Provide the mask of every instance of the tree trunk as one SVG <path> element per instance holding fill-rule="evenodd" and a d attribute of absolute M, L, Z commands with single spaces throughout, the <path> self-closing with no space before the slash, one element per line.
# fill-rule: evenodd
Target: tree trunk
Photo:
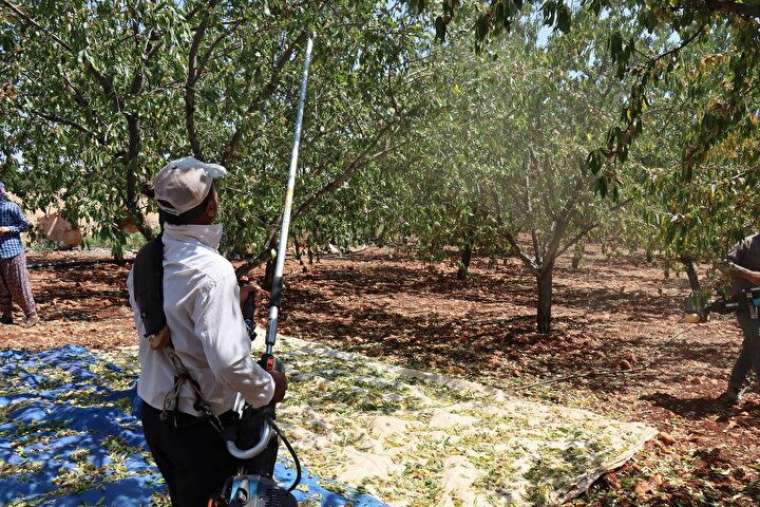
<path fill-rule="evenodd" d="M 574 271 L 578 270 L 581 262 L 583 258 L 585 251 L 585 246 L 583 242 L 579 240 L 574 247 L 574 251 L 571 263 L 572 270 Z"/>
<path fill-rule="evenodd" d="M 302 256 L 302 248 L 300 243 L 297 237 L 293 237 L 294 250 L 296 259 L 300 260 Z"/>
<path fill-rule="evenodd" d="M 380 224 L 375 231 L 374 236 L 374 242 L 376 246 L 382 248 L 385 243 L 385 236 L 386 230 L 382 223 Z"/>
<path fill-rule="evenodd" d="M 461 280 L 465 280 L 467 276 L 470 264 L 472 253 L 473 246 L 472 242 L 467 242 L 461 250 L 461 256 L 458 273 L 457 274 L 457 279 Z"/>
<path fill-rule="evenodd" d="M 128 126 L 129 139 L 129 143 L 125 161 L 126 171 L 126 206 L 128 214 L 139 231 L 147 241 L 152 240 L 154 236 L 153 232 L 146 223 L 144 215 L 139 209 L 138 203 L 137 180 L 138 159 L 141 148 L 141 144 L 140 125 L 138 115 L 129 113 L 131 114 L 126 114 Z"/>
<path fill-rule="evenodd" d="M 553 265 L 547 265 L 541 269 L 537 275 L 537 290 L 538 294 L 537 317 L 537 323 L 538 333 L 547 334 L 551 331 L 551 314 L 552 300 L 553 278 Z"/>
<path fill-rule="evenodd" d="M 690 257 L 686 256 L 682 256 L 680 261 L 684 264 L 689 281 L 691 289 L 695 292 L 701 290 L 701 287 L 698 274 L 695 265 L 693 261 Z"/>
<path fill-rule="evenodd" d="M 267 261 L 263 283 L 263 288 L 268 291 L 271 291 L 273 287 L 274 278 L 276 266 L 276 258 L 270 257 Z"/>
<path fill-rule="evenodd" d="M 309 272 L 303 258 L 304 256 L 304 248 L 297 239 L 294 239 L 295 255 L 298 261 L 301 266 L 303 274 Z"/>

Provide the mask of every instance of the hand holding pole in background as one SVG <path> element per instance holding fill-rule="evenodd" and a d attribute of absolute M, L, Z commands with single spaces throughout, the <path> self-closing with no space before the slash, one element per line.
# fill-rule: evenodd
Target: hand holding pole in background
<path fill-rule="evenodd" d="M 257 306 L 260 301 L 264 298 L 268 298 L 270 295 L 270 293 L 258 285 L 254 283 L 246 283 L 240 287 L 240 300 L 241 306 L 244 305 L 249 295 L 252 295 L 254 299 L 254 305 Z"/>

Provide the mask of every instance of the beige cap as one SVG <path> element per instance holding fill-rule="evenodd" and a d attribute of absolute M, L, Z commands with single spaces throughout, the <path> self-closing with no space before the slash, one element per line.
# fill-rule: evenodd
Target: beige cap
<path fill-rule="evenodd" d="M 205 163 L 192 157 L 185 157 L 170 162 L 161 169 L 154 179 L 154 187 L 155 197 L 161 210 L 173 215 L 180 215 L 200 205 L 207 196 L 215 179 L 223 178 L 227 175 L 227 171 L 222 165 Z"/>

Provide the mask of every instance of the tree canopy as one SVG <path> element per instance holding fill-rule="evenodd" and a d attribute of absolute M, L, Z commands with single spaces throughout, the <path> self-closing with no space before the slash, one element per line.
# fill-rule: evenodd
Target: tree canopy
<path fill-rule="evenodd" d="M 615 115 L 615 105 L 625 90 L 606 58 L 589 58 L 595 48 L 587 44 L 584 32 L 553 39 L 544 47 L 537 42 L 537 24 L 525 19 L 513 41 L 498 46 L 501 57 L 491 62 L 486 55 L 474 55 L 464 44 L 454 43 L 438 51 L 433 63 L 430 89 L 437 103 L 418 130 L 419 141 L 400 149 L 407 155 L 407 166 L 396 186 L 400 191 L 397 214 L 405 218 L 403 224 L 426 256 L 443 256 L 448 246 L 460 247 L 463 271 L 474 248 L 483 255 L 516 255 L 538 280 L 539 330 L 548 332 L 550 319 L 552 274 L 557 258 L 605 221 L 611 210 L 620 206 L 595 194 L 598 176 L 580 170 L 589 151 L 602 140 L 605 126 Z M 582 30 L 599 29 L 590 17 Z"/>
<path fill-rule="evenodd" d="M 604 144 L 588 154 L 586 168 L 601 176 L 599 189 L 603 194 L 619 182 L 618 173 L 608 169 L 611 162 L 624 162 L 628 156 L 631 144 L 644 129 L 644 113 L 650 106 L 652 89 L 663 81 L 682 79 L 697 108 L 691 120 L 689 138 L 681 154 L 682 175 L 688 178 L 694 166 L 703 161 L 711 148 L 730 137 L 750 137 L 760 123 L 760 3 L 731 0 L 711 0 L 694 2 L 683 0 L 664 2 L 645 0 L 583 0 L 579 2 L 562 0 L 445 0 L 438 5 L 424 0 L 408 0 L 410 7 L 419 12 L 427 10 L 438 12 L 435 24 L 437 38 L 444 41 L 452 26 L 472 22 L 476 49 L 481 49 L 506 32 L 510 32 L 524 15 L 531 15 L 556 32 L 567 33 L 574 29 L 577 20 L 590 15 L 601 21 L 611 17 L 617 18 L 614 29 L 608 32 L 597 32 L 592 36 L 605 45 L 616 66 L 616 73 L 622 80 L 626 75 L 635 77 L 620 104 L 620 117 L 609 129 Z M 680 56 L 690 45 L 715 41 L 715 53 L 691 63 L 686 72 L 679 72 L 686 63 Z M 757 150 L 749 156 L 757 160 Z"/>
<path fill-rule="evenodd" d="M 151 233 L 144 220 L 152 205 L 140 196 L 154 174 L 167 160 L 189 154 L 226 165 L 231 172 L 221 191 L 225 202 L 228 248 L 245 254 L 265 254 L 271 247 L 278 221 L 291 139 L 302 48 L 309 34 L 316 33 L 315 55 L 305 121 L 297 216 L 308 214 L 319 221 L 317 206 L 393 145 L 392 141 L 419 106 L 419 93 L 409 69 L 431 39 L 401 4 L 345 1 L 336 2 L 270 1 L 264 5 L 236 0 L 165 2 L 121 1 L 101 3 L 3 0 L 0 4 L 0 73 L 3 77 L 3 92 L 0 96 L 0 138 L 3 174 L 24 197 L 28 208 L 45 208 L 61 200 L 67 217 L 98 223 L 101 234 L 118 241 L 121 235 L 116 223 L 132 220 L 147 237 Z"/>
<path fill-rule="evenodd" d="M 578 256 L 587 237 L 664 254 L 667 262 L 715 261 L 750 226 L 760 205 L 753 190 L 757 182 L 760 111 L 760 18 L 755 3 L 733 1 L 673 2 L 592 0 L 392 1 L 335 1 L 273 0 L 262 3 L 227 0 L 168 1 L 119 0 L 111 2 L 0 0 L 0 174 L 32 210 L 63 206 L 64 216 L 78 223 L 90 223 L 119 250 L 126 240 L 121 225 L 132 222 L 146 238 L 154 234 L 145 217 L 156 208 L 146 196 L 153 174 L 170 159 L 188 155 L 226 165 L 231 173 L 221 186 L 225 250 L 246 259 L 241 271 L 269 258 L 277 238 L 304 43 L 312 35 L 316 40 L 306 111 L 292 234 L 301 249 L 401 241 L 426 258 L 440 258 L 458 247 L 463 279 L 472 255 L 515 255 L 536 278 L 540 329 L 549 330 L 552 272 L 559 256 L 573 248 Z"/>

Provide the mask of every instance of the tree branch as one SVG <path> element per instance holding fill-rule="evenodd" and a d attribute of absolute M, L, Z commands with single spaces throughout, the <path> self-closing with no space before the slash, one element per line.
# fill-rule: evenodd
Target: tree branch
<path fill-rule="evenodd" d="M 84 95 L 80 89 L 75 86 L 67 75 L 63 72 L 61 72 L 61 78 L 72 94 L 75 102 L 83 111 L 88 117 L 92 127 L 96 127 L 102 131 L 103 123 L 96 110 L 92 106 L 88 99 Z M 108 139 L 105 133 L 98 134 L 99 142 L 103 145 L 108 145 Z"/>
<path fill-rule="evenodd" d="M 371 155 L 367 155 L 369 149 L 365 150 L 351 162 L 348 165 L 339 176 L 321 188 L 300 205 L 297 210 L 296 217 L 307 211 L 316 202 L 322 197 L 333 192 L 339 188 L 355 174 L 360 169 L 365 166 L 369 162 L 378 158 L 408 143 L 410 141 L 405 141 L 387 147 Z M 375 142 L 372 147 L 377 146 Z"/>
<path fill-rule="evenodd" d="M 199 47 L 208 27 L 212 11 L 218 2 L 218 0 L 210 0 L 207 5 L 205 10 L 204 15 L 193 36 L 188 58 L 188 71 L 185 86 L 185 115 L 186 127 L 191 148 L 195 157 L 203 161 L 204 158 L 195 126 L 195 85 L 198 79 L 199 73 L 197 66 L 197 58 Z"/>
<path fill-rule="evenodd" d="M 35 20 L 30 16 L 25 13 L 17 6 L 8 0 L 0 0 L 0 3 L 8 8 L 15 14 L 17 18 L 26 22 L 27 24 L 32 26 L 43 32 L 54 40 L 58 44 L 70 52 L 73 52 L 73 48 L 54 33 L 43 27 Z"/>
<path fill-rule="evenodd" d="M 594 229 L 600 225 L 596 222 L 587 225 L 583 228 L 564 245 L 559 249 L 555 258 L 558 258 L 579 241 L 588 234 Z"/>
<path fill-rule="evenodd" d="M 679 52 L 696 39 L 700 35 L 701 35 L 704 29 L 704 25 L 701 25 L 692 35 L 688 37 L 678 46 L 649 60 L 651 61 L 648 63 L 651 65 L 662 59 L 672 55 Z"/>
<path fill-rule="evenodd" d="M 726 12 L 744 17 L 753 18 L 760 18 L 760 5 L 756 2 L 740 2 L 720 0 L 705 0 L 706 7 L 714 12 Z"/>
<path fill-rule="evenodd" d="M 505 237 L 511 246 L 513 251 L 534 274 L 539 271 L 539 265 L 536 260 L 531 258 L 523 252 L 515 238 L 510 232 L 504 232 Z"/>
<path fill-rule="evenodd" d="M 142 213 L 138 205 L 137 172 L 141 147 L 141 135 L 140 131 L 139 118 L 136 113 L 124 113 L 127 120 L 129 139 L 125 162 L 126 174 L 126 193 L 125 200 L 127 211 L 136 226 L 146 239 L 150 240 L 153 236 L 153 232 L 146 224 Z"/>
<path fill-rule="evenodd" d="M 307 37 L 307 33 L 304 29 L 289 45 L 277 59 L 274 64 L 272 69 L 272 73 L 268 82 L 251 101 L 242 118 L 241 123 L 231 136 L 225 148 L 221 157 L 221 161 L 222 165 L 227 166 L 237 157 L 241 140 L 248 126 L 250 116 L 256 111 L 260 109 L 264 101 L 273 93 L 279 82 L 280 76 L 283 68 L 294 52 L 296 47 L 304 42 Z"/>
<path fill-rule="evenodd" d="M 519 244 L 516 240 L 512 233 L 508 231 L 504 231 L 504 235 L 511 247 L 514 254 L 518 256 L 526 266 L 535 274 L 538 272 L 538 266 L 536 259 L 532 259 L 524 253 Z M 496 210 L 496 217 L 499 224 L 503 227 L 504 225 L 504 219 L 503 219 L 501 203 L 495 190 L 492 189 L 492 193 Z"/>
<path fill-rule="evenodd" d="M 39 30 L 48 36 L 57 44 L 72 54 L 76 56 L 77 54 L 73 47 L 63 40 L 57 35 L 41 25 L 33 18 L 24 12 L 17 6 L 8 0 L 0 0 L 0 4 L 8 8 L 12 11 L 16 18 Z M 105 75 L 96 69 L 89 58 L 84 58 L 84 66 L 88 73 L 92 75 L 101 86 L 109 99 L 111 100 L 116 111 L 121 113 L 122 105 L 122 99 L 116 94 L 113 82 L 113 77 Z"/>
<path fill-rule="evenodd" d="M 594 229 L 600 225 L 598 222 L 594 222 L 585 226 L 574 236 L 560 248 L 555 258 L 559 257 Z M 633 199 L 631 198 L 612 207 L 606 210 L 608 214 L 616 211 L 633 201 Z"/>
<path fill-rule="evenodd" d="M 292 221 L 306 212 L 321 198 L 337 190 L 367 163 L 388 153 L 409 142 L 407 141 L 388 146 L 368 156 L 369 151 L 377 145 L 389 127 L 395 124 L 389 124 L 380 131 L 368 148 L 366 148 L 350 162 L 344 164 L 345 168 L 338 176 L 303 201 L 298 207 L 294 209 L 291 217 Z M 276 242 L 278 230 L 283 218 L 281 213 L 276 220 L 268 226 L 269 233 L 264 245 L 256 256 L 248 260 L 236 270 L 237 277 L 242 276 L 269 257 L 269 253 Z"/>
<path fill-rule="evenodd" d="M 533 209 L 531 193 L 530 176 L 530 165 L 535 159 L 531 149 L 526 157 L 524 162 L 525 174 L 526 196 L 528 215 L 533 217 Z M 537 229 L 536 229 L 534 221 L 531 226 L 531 236 L 536 264 L 540 266 L 543 256 L 543 251 L 542 253 Z"/>
<path fill-rule="evenodd" d="M 544 261 L 549 261 L 549 263 L 553 263 L 557 256 L 557 252 L 560 246 L 560 242 L 570 221 L 570 216 L 573 211 L 580 196 L 582 188 L 586 182 L 584 178 L 579 178 L 573 187 L 567 201 L 558 214 L 557 218 L 553 221 L 547 244 L 545 246 L 545 251 Z"/>
<path fill-rule="evenodd" d="M 206 51 L 198 60 L 196 75 L 196 79 L 200 78 L 206 67 L 214 51 L 222 41 L 234 33 L 240 26 L 244 20 L 241 19 L 236 21 L 229 29 L 219 34 Z"/>
<path fill-rule="evenodd" d="M 51 122 L 71 127 L 90 136 L 98 142 L 100 142 L 100 138 L 98 134 L 77 122 L 52 113 L 47 113 L 34 109 L 28 110 L 24 110 L 20 108 L 17 108 L 19 111 L 29 113 Z"/>

